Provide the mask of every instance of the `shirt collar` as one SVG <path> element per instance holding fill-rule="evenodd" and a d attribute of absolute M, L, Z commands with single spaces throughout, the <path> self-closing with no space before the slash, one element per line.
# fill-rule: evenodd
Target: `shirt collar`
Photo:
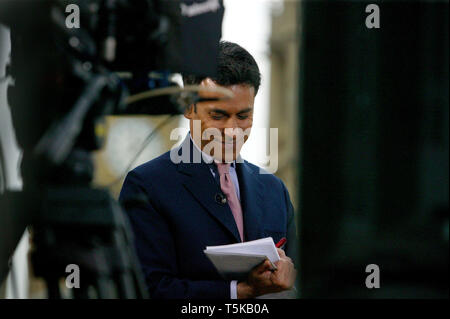
<path fill-rule="evenodd" d="M 195 148 L 201 153 L 203 157 L 208 163 L 212 163 L 213 161 L 215 162 L 219 162 L 213 158 L 213 157 L 206 153 L 201 150 L 196 144 L 194 140 L 193 140 L 191 135 L 190 132 L 188 133 L 191 141 Z M 235 168 L 235 161 L 234 159 L 232 163 L 231 161 L 231 167 Z"/>

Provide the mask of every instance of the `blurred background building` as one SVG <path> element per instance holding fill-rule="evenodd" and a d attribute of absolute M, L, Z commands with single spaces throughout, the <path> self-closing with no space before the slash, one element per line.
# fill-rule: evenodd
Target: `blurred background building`
<path fill-rule="evenodd" d="M 299 131 L 298 94 L 299 65 L 300 25 L 298 18 L 300 7 L 300 1 L 282 1 L 272 12 L 272 24 L 270 40 L 270 59 L 271 67 L 270 90 L 270 115 L 269 126 L 272 128 L 278 128 L 278 148 L 279 156 L 278 169 L 275 174 L 283 180 L 288 189 L 294 206 L 298 213 L 299 163 L 299 156 L 300 148 L 298 135 Z"/>

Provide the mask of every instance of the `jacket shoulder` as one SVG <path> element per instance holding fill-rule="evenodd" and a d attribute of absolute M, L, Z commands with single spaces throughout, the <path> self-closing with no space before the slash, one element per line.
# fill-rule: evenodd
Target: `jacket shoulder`
<path fill-rule="evenodd" d="M 171 161 L 170 156 L 170 151 L 169 151 L 157 157 L 136 167 L 130 172 L 137 175 L 142 178 L 147 179 L 165 175 L 176 169 L 176 165 Z"/>
<path fill-rule="evenodd" d="M 278 188 L 279 186 L 283 190 L 287 189 L 286 188 L 282 180 L 278 177 L 264 169 L 260 167 L 245 160 L 245 165 L 246 163 L 247 167 L 252 173 L 255 176 L 262 182 L 266 185 L 267 185 Z"/>

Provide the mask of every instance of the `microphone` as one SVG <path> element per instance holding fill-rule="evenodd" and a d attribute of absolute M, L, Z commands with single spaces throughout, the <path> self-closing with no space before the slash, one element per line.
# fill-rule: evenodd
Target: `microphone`
<path fill-rule="evenodd" d="M 221 193 L 217 193 L 215 196 L 215 200 L 218 204 L 225 205 L 227 202 L 227 200 L 225 196 Z"/>

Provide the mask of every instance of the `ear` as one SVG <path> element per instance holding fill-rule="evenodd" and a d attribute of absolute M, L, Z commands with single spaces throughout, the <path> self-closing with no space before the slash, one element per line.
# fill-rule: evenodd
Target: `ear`
<path fill-rule="evenodd" d="M 184 113 L 184 117 L 188 119 L 192 119 L 193 118 L 194 106 L 192 103 L 190 106 L 186 107 Z"/>

